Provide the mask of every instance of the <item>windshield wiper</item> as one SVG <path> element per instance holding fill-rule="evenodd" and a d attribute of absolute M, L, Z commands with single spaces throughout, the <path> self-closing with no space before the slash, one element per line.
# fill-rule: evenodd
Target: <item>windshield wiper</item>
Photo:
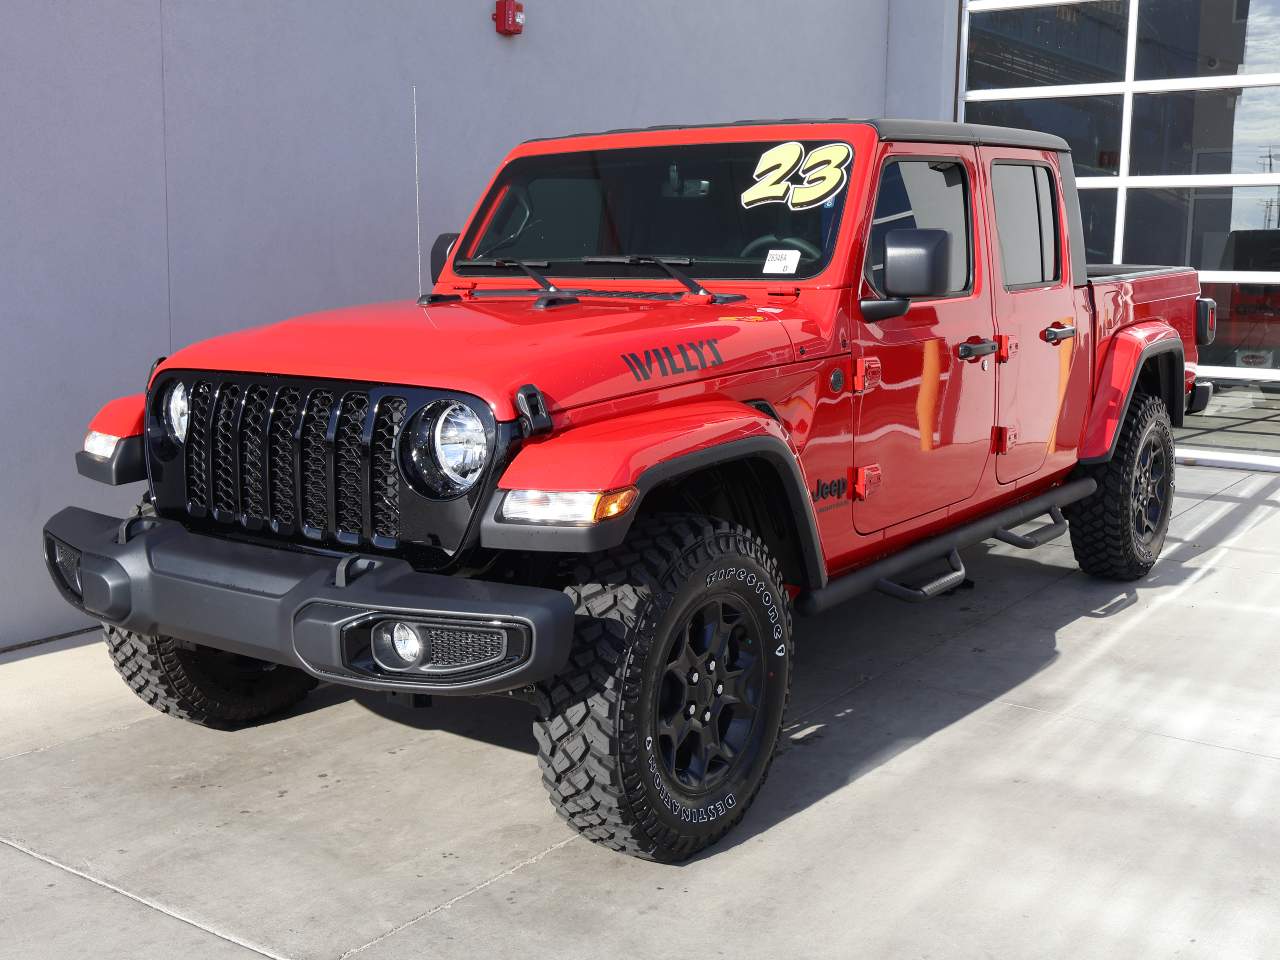
<path fill-rule="evenodd" d="M 712 294 L 701 284 L 681 270 L 676 269 L 676 265 L 687 266 L 694 264 L 695 259 L 687 257 L 661 257 L 650 255 L 622 255 L 610 256 L 600 255 L 580 258 L 583 264 L 649 265 L 657 267 L 684 286 L 694 295 L 709 296 L 713 303 L 720 304 L 735 302 L 746 299 L 744 294 Z"/>
<path fill-rule="evenodd" d="M 534 267 L 545 268 L 550 264 L 545 260 L 498 259 L 464 259 L 455 261 L 455 266 L 507 269 L 517 269 L 525 273 L 539 285 L 539 296 L 534 308 L 543 309 L 550 306 L 565 305 L 579 302 L 577 297 L 562 292 Z M 511 291 L 523 293 L 527 291 Z"/>

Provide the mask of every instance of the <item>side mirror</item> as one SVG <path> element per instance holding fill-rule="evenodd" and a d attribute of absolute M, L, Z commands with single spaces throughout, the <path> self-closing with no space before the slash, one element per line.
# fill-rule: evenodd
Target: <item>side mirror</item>
<path fill-rule="evenodd" d="M 430 252 L 430 273 L 433 284 L 438 281 L 453 245 L 461 235 L 457 233 L 442 233 L 435 239 Z"/>
<path fill-rule="evenodd" d="M 884 285 L 886 295 L 891 298 L 924 298 L 944 295 L 948 292 L 951 238 L 949 231 L 933 229 L 899 229 L 888 232 L 885 237 L 884 268 Z"/>

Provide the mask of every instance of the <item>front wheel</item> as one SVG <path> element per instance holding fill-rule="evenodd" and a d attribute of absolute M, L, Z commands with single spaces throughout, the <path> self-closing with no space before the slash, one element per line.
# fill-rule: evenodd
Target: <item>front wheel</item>
<path fill-rule="evenodd" d="M 1124 581 L 1138 580 L 1149 572 L 1162 550 L 1171 517 L 1174 488 L 1174 441 L 1167 408 L 1160 398 L 1143 394 L 1134 395 L 1111 460 L 1087 469 L 1099 484 L 1094 494 L 1066 508 L 1074 554 L 1083 571 L 1102 578 Z"/>
<path fill-rule="evenodd" d="M 789 601 L 776 564 L 762 541 L 743 527 L 690 515 L 667 515 L 640 520 L 622 547 L 585 559 L 568 590 L 577 605 L 578 629 L 570 666 L 545 689 L 549 708 L 534 727 L 544 781 L 556 810 L 586 838 L 619 851 L 654 860 L 678 862 L 717 841 L 742 819 L 765 779 L 778 739 L 789 694 L 792 647 Z"/>
<path fill-rule="evenodd" d="M 104 638 L 114 667 L 138 697 L 158 711 L 208 727 L 230 729 L 247 726 L 295 706 L 317 683 L 302 671 L 201 646 L 185 644 L 171 637 L 141 634 L 104 624 Z"/>

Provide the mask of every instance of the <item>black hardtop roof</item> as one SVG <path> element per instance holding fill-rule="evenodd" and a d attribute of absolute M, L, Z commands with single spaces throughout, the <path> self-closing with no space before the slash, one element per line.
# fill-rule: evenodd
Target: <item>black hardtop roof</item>
<path fill-rule="evenodd" d="M 671 130 L 783 124 L 867 124 L 876 129 L 881 141 L 897 141 L 1002 146 L 1069 152 L 1069 145 L 1061 137 L 1037 131 L 1014 128 L 944 121 L 903 119 L 795 118 L 765 120 L 743 120 L 720 123 L 655 125 L 648 127 L 615 129 L 590 133 L 581 133 L 552 137 L 534 138 L 524 142 L 540 142 L 578 137 Z"/>

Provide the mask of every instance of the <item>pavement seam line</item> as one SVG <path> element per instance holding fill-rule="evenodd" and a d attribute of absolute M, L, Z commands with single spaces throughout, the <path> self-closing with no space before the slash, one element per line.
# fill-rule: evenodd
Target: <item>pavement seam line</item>
<path fill-rule="evenodd" d="M 571 835 L 536 854 L 487 879 L 446 901 L 390 929 L 373 939 L 341 954 L 336 960 L 345 960 L 444 910 L 449 908 L 485 888 L 513 874 L 523 868 L 538 862 L 553 852 L 580 838 L 576 835 Z"/>
<path fill-rule="evenodd" d="M 209 926 L 146 897 L 133 893 L 103 879 L 94 876 L 39 852 L 12 837 L 0 836 L 0 843 L 37 860 L 64 871 L 126 898 L 203 932 L 272 960 L 293 960 L 287 956 L 273 952 L 266 947 Z"/>
<path fill-rule="evenodd" d="M 1225 493 L 1254 475 L 1250 473 L 1246 473 L 1214 493 L 1206 494 L 1184 509 L 1175 513 L 1171 511 L 1170 520 L 1174 519 L 1204 504 Z M 1201 496 L 1195 494 L 1183 495 L 1188 496 Z M 1175 473 L 1175 495 L 1176 493 L 1176 477 Z"/>
<path fill-rule="evenodd" d="M 100 629 L 100 625 L 95 624 L 64 633 L 42 637 L 18 643 L 0 648 L 0 658 L 11 653 L 54 642 L 82 635 Z"/>
<path fill-rule="evenodd" d="M 8 755 L 0 756 L 0 763 L 49 751 L 97 737 L 125 730 L 145 721 L 156 719 L 152 716 L 146 715 L 113 727 L 109 727 L 76 737 Z"/>

